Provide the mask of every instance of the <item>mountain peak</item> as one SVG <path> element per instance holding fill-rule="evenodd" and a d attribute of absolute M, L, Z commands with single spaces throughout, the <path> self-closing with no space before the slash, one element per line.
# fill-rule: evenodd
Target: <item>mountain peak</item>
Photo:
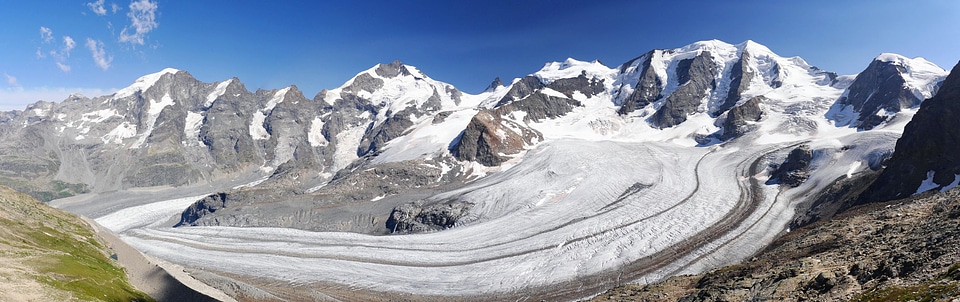
<path fill-rule="evenodd" d="M 568 58 L 562 62 L 547 62 L 544 67 L 533 75 L 540 78 L 546 85 L 556 80 L 566 78 L 574 78 L 584 74 L 589 77 L 602 77 L 600 78 L 612 77 L 617 71 L 617 69 L 612 69 L 604 65 L 597 60 L 591 61 L 590 62 L 577 60 L 572 58 Z"/>
<path fill-rule="evenodd" d="M 114 94 L 114 98 L 122 98 L 134 95 L 136 92 L 145 90 L 152 86 L 163 76 L 167 74 L 175 74 L 181 71 L 173 68 L 166 68 L 161 71 L 151 74 L 146 75 L 139 78 L 131 85 L 118 91 Z"/>

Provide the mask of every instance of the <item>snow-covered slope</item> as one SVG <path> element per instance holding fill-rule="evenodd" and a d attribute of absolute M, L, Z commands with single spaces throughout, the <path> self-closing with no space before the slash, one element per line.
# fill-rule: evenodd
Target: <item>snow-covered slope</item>
<path fill-rule="evenodd" d="M 543 69 L 472 96 L 429 77 L 415 67 L 396 62 L 374 66 L 309 101 L 294 87 L 249 93 L 236 78 L 218 83 L 184 85 L 165 80 L 188 74 L 174 71 L 144 77 L 127 91 L 141 91 L 126 98 L 97 98 L 103 105 L 60 122 L 69 133 L 51 136 L 123 145 L 124 151 L 166 155 L 152 158 L 165 168 L 180 153 L 196 180 L 212 193 L 184 209 L 202 188 L 126 204 L 108 202 L 66 206 L 96 218 L 145 252 L 180 264 L 291 284 L 292 291 L 337 293 L 336 287 L 384 293 L 505 298 L 577 299 L 619 282 L 652 281 L 677 273 L 691 273 L 741 260 L 784 231 L 798 207 L 839 179 L 856 177 L 888 157 L 912 112 L 887 110 L 888 117 L 865 132 L 837 121 L 857 91 L 879 91 L 887 87 L 865 75 L 841 76 L 814 67 L 799 57 L 782 57 L 752 40 L 735 45 L 712 39 L 673 49 L 656 49 L 617 67 L 572 59 L 544 64 Z M 921 60 L 883 54 L 867 67 L 881 75 L 892 69 L 905 84 L 892 95 L 866 93 L 874 103 L 900 102 L 901 90 L 918 99 L 934 91 L 943 71 Z M 806 181 L 789 188 L 770 178 L 788 153 L 804 144 L 811 158 L 797 173 Z M 30 115 L 55 118 L 63 105 L 39 105 L 3 124 L 42 128 Z M 248 185 L 222 185 L 207 179 L 238 176 Z M 121 119 L 133 97 L 141 119 Z M 381 236 L 391 232 L 420 234 Z"/>

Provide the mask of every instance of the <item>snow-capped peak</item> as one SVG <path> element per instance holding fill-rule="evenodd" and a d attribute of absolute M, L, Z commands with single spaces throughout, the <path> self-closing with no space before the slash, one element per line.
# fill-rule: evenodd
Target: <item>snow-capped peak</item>
<path fill-rule="evenodd" d="M 546 85 L 556 80 L 566 78 L 574 78 L 585 72 L 588 77 L 597 78 L 610 78 L 616 75 L 617 70 L 608 67 L 596 60 L 590 62 L 580 61 L 572 58 L 568 58 L 562 62 L 550 62 L 545 64 L 543 68 L 533 75 L 537 77 Z"/>
<path fill-rule="evenodd" d="M 945 78 L 948 73 L 947 71 L 921 57 L 909 58 L 898 54 L 888 53 L 882 53 L 873 60 L 888 63 L 904 67 L 905 71 L 902 74 L 907 86 L 911 88 L 916 96 L 920 99 L 931 98 L 934 91 L 936 83 Z"/>
<path fill-rule="evenodd" d="M 143 91 L 154 85 L 163 75 L 168 74 L 175 74 L 181 71 L 173 68 L 166 68 L 161 71 L 156 73 L 146 75 L 139 78 L 131 85 L 118 91 L 114 94 L 114 98 L 122 98 L 130 96 L 134 94 L 139 91 Z"/>

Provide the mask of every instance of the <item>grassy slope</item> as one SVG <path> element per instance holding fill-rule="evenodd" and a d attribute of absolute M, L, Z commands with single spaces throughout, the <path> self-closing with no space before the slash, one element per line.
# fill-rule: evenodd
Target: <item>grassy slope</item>
<path fill-rule="evenodd" d="M 34 290 L 41 300 L 62 299 L 88 301 L 153 301 L 150 297 L 130 285 L 124 272 L 109 256 L 109 251 L 89 226 L 76 216 L 45 205 L 29 196 L 5 187 L 0 187 L 0 261 L 0 268 L 6 272 L 16 272 L 0 278 L 0 294 L 11 288 L 3 286 L 4 280 L 30 283 L 28 287 Z"/>

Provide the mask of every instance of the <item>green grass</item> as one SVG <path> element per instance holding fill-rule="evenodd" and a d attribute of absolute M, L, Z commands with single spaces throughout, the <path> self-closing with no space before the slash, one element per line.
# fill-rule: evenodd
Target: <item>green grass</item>
<path fill-rule="evenodd" d="M 125 272 L 109 257 L 107 248 L 84 222 L 77 217 L 49 207 L 29 198 L 22 194 L 0 194 L 0 211 L 6 212 L 9 218 L 0 218 L 0 230 L 10 236 L 4 238 L 0 244 L 10 247 L 11 256 L 22 257 L 33 272 L 31 277 L 44 285 L 72 293 L 72 300 L 89 301 L 154 301 L 151 297 L 133 287 L 128 281 Z"/>
<path fill-rule="evenodd" d="M 49 256 L 37 261 L 36 266 L 42 275 L 37 278 L 40 282 L 56 288 L 74 293 L 78 299 L 88 301 L 154 301 L 150 297 L 132 287 L 127 281 L 124 271 L 118 267 L 102 252 L 104 248 L 100 243 L 93 239 L 93 234 L 85 230 L 71 234 L 65 233 L 49 227 L 44 226 L 38 229 L 34 229 L 26 235 L 32 240 L 31 244 L 41 249 L 48 249 L 52 251 Z"/>

